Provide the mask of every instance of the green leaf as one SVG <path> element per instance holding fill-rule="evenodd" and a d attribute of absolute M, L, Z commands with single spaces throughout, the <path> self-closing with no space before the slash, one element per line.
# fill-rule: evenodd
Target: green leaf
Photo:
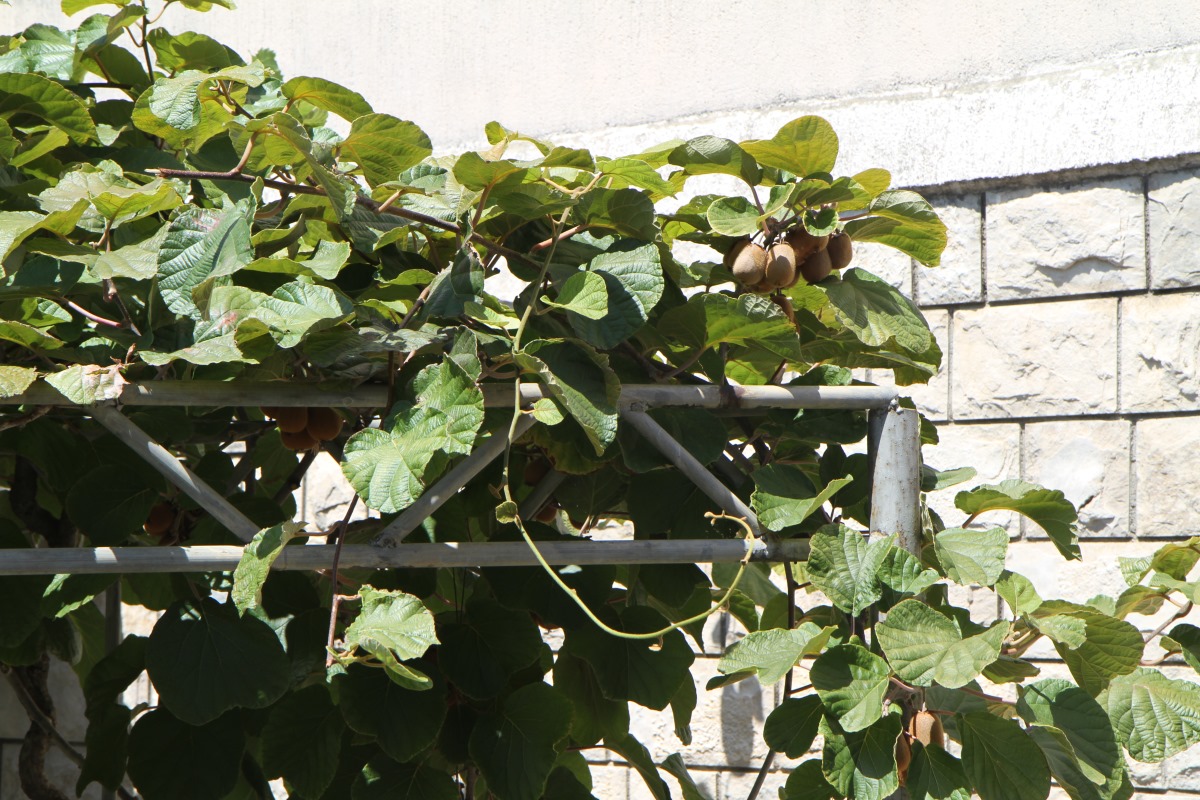
<path fill-rule="evenodd" d="M 749 671 L 756 672 L 760 683 L 767 685 L 775 683 L 797 664 L 802 657 L 819 653 L 825 646 L 834 631 L 832 627 L 822 628 L 811 622 L 804 622 L 793 629 L 775 629 L 753 632 L 729 647 L 719 661 L 717 667 L 720 673 L 727 675 Z"/>
<path fill-rule="evenodd" d="M 825 293 L 835 317 L 863 343 L 872 347 L 897 346 L 910 354 L 924 354 L 934 346 L 933 336 L 924 317 L 912 302 L 884 280 L 860 269 L 849 269 L 844 272 L 840 279 L 822 281 L 818 288 Z"/>
<path fill-rule="evenodd" d="M 175 208 L 183 201 L 172 185 L 161 179 L 156 179 L 142 186 L 126 186 L 115 185 L 98 194 L 90 197 L 92 203 L 101 216 L 110 221 L 114 226 Z"/>
<path fill-rule="evenodd" d="M 207 91 L 208 85 L 216 81 L 232 81 L 252 86 L 259 86 L 265 78 L 263 65 L 256 63 L 249 66 L 235 65 L 210 73 L 189 69 L 172 76 L 158 79 L 147 93 L 147 111 L 165 125 L 178 131 L 188 132 L 199 127 L 204 120 L 204 111 L 201 101 L 201 91 Z"/>
<path fill-rule="evenodd" d="M 1035 611 L 1042 605 L 1042 600 L 1030 580 L 1022 575 L 1005 570 L 995 584 L 994 589 L 1006 602 L 1014 615 L 1026 614 Z"/>
<path fill-rule="evenodd" d="M 591 624 L 568 630 L 565 649 L 567 653 L 586 662 L 590 666 L 605 697 L 618 701 L 628 700 L 656 710 L 666 709 L 684 680 L 691 680 L 688 671 L 694 660 L 694 655 L 682 633 L 677 630 L 664 635 L 660 643 L 653 641 L 616 638 Z M 643 632 L 661 629 L 666 621 L 661 615 L 647 606 L 630 606 L 621 612 L 613 627 L 632 632 Z"/>
<path fill-rule="evenodd" d="M 333 113 L 348 121 L 353 121 L 358 118 L 373 113 L 370 104 L 358 93 L 333 82 L 318 77 L 297 77 L 289 80 L 281 87 L 282 94 L 292 103 L 303 101 L 323 110 Z"/>
<path fill-rule="evenodd" d="M 0 262 L 8 258 L 12 251 L 28 237 L 40 230 L 47 230 L 65 237 L 72 232 L 87 206 L 86 201 L 80 200 L 68 209 L 61 210 L 45 215 L 30 211 L 0 212 Z"/>
<path fill-rule="evenodd" d="M 721 344 L 752 346 L 789 360 L 800 360 L 802 352 L 800 340 L 795 327 L 778 307 L 766 297 L 746 293 L 735 299 L 719 293 L 699 293 L 688 299 L 687 303 L 664 313 L 659 328 L 661 334 L 693 351 L 715 347 Z"/>
<path fill-rule="evenodd" d="M 924 566 L 918 558 L 899 547 L 890 549 L 878 572 L 879 579 L 890 592 L 884 593 L 890 607 L 907 595 L 916 595 L 938 582 L 942 578 L 937 572 Z"/>
<path fill-rule="evenodd" d="M 537 659 L 541 651 L 541 638 L 537 627 L 526 613 L 509 609 L 494 601 L 482 598 L 472 598 L 461 621 L 441 625 L 440 633 L 443 644 L 438 653 L 438 663 L 444 675 L 464 694 L 475 699 L 490 699 L 502 693 L 513 673 L 528 666 Z"/>
<path fill-rule="evenodd" d="M 1123 770 L 1124 765 L 1109 718 L 1103 706 L 1084 690 L 1063 679 L 1046 679 L 1021 687 L 1018 694 L 1017 711 L 1029 725 L 1053 726 L 1062 731 L 1079 762 L 1080 767 L 1092 783 L 1103 784 L 1109 777 Z"/>
<path fill-rule="evenodd" d="M 558 293 L 557 301 L 545 296 L 539 299 L 546 305 L 568 311 L 591 320 L 603 319 L 609 312 L 609 300 L 606 282 L 597 272 L 580 272 L 572 275 L 564 282 Z"/>
<path fill-rule="evenodd" d="M 269 118 L 271 130 L 284 140 L 302 156 L 305 165 L 316 180 L 338 219 L 343 221 L 351 219 L 357 209 L 358 186 L 352 179 L 330 170 L 314 153 L 314 145 L 308 133 L 300 123 L 287 114 L 278 113 Z"/>
<path fill-rule="evenodd" d="M 607 313 L 594 317 L 569 311 L 568 318 L 577 334 L 586 341 L 600 349 L 611 349 L 641 329 L 662 296 L 665 284 L 659 250 L 655 244 L 645 244 L 636 247 L 610 250 L 596 255 L 588 265 L 587 270 L 603 279 L 607 294 Z"/>
<path fill-rule="evenodd" d="M 88 538 L 93 546 L 114 546 L 122 544 L 133 534 L 140 532 L 152 508 L 161 498 L 159 494 L 161 483 L 150 482 L 142 475 L 131 471 L 123 466 L 107 464 L 96 467 L 87 473 L 72 486 L 66 498 L 66 509 L 69 517 Z"/>
<path fill-rule="evenodd" d="M 655 219 L 655 208 L 652 200 L 643 192 L 629 188 L 622 189 L 594 188 L 578 199 L 576 210 L 585 225 L 594 229 L 611 229 L 622 235 L 645 241 L 652 241 L 656 236 Z"/>
<path fill-rule="evenodd" d="M 164 614 L 150 634 L 146 659 L 147 670 L 164 706 L 174 715 L 190 725 L 203 725 L 216 719 L 231 708 L 264 708 L 273 704 L 288 690 L 290 682 L 289 662 L 274 631 L 262 621 L 250 616 L 239 618 L 233 606 L 206 599 L 201 602 L 175 602 Z"/>
<path fill-rule="evenodd" d="M 1050 790 L 1050 772 L 1041 750 L 1016 722 L 1000 718 L 984 712 L 971 712 L 958 717 L 958 727 L 962 737 L 962 763 L 971 784 L 983 800 L 1045 800 Z"/>
<path fill-rule="evenodd" d="M 141 797 L 147 800 L 220 800 L 233 789 L 239 777 L 245 740 L 237 715 L 227 715 L 197 727 L 179 720 L 163 709 L 156 709 L 139 718 L 129 736 L 129 776 Z"/>
<path fill-rule="evenodd" d="M 821 699 L 814 694 L 798 698 L 787 698 L 769 714 L 764 724 L 763 734 L 766 745 L 792 759 L 801 757 L 809 750 L 817 734 L 823 707 Z"/>
<path fill-rule="evenodd" d="M 759 164 L 791 172 L 801 178 L 816 173 L 833 173 L 839 149 L 838 137 L 828 122 L 819 116 L 805 116 L 786 123 L 771 140 L 755 140 L 743 142 L 742 147 L 756 159 Z"/>
<path fill-rule="evenodd" d="M 588 746 L 604 739 L 619 737 L 628 731 L 630 717 L 627 702 L 609 699 L 605 696 L 593 671 L 585 660 L 573 656 L 568 652 L 560 652 L 554 663 L 554 686 L 569 699 L 573 707 L 571 739 L 581 746 Z"/>
<path fill-rule="evenodd" d="M 955 504 L 958 509 L 973 516 L 992 510 L 1006 510 L 1015 511 L 1025 516 L 1043 528 L 1061 554 L 1068 559 L 1080 559 L 1076 528 L 1077 513 L 1074 507 L 1065 497 L 1061 491 L 1047 489 L 1038 485 L 1017 480 L 1007 480 L 995 485 L 983 485 L 969 491 L 957 493 Z"/>
<path fill-rule="evenodd" d="M 601 455 L 615 441 L 617 428 L 617 402 L 620 391 L 620 383 L 609 365 L 608 357 L 581 343 L 566 339 L 549 339 L 530 342 L 520 352 L 514 353 L 514 360 L 525 371 L 535 373 L 552 395 L 582 427 L 597 455 Z"/>
<path fill-rule="evenodd" d="M 845 231 L 855 242 L 877 242 L 897 249 L 929 267 L 937 267 L 947 242 L 946 227 L 926 200 L 915 192 L 899 190 L 883 192 L 868 205 L 868 216 L 845 223 Z"/>
<path fill-rule="evenodd" d="M 791 771 L 784 786 L 780 791 L 780 800 L 838 800 L 837 790 L 829 784 L 822 772 L 820 760 L 811 759 L 802 763 Z"/>
<path fill-rule="evenodd" d="M 668 157 L 668 162 L 673 165 L 683 167 L 683 172 L 688 175 L 723 174 L 739 177 L 748 184 L 757 185 L 761 179 L 761 172 L 755 160 L 739 145 L 729 140 L 712 136 L 703 136 L 690 140 L 671 151 Z"/>
<path fill-rule="evenodd" d="M 651 193 L 651 198 L 656 200 L 676 195 L 676 188 L 661 177 L 657 171 L 647 162 L 636 158 L 623 157 L 615 159 L 597 158 L 598 167 L 605 177 L 605 186 L 609 185 L 608 179 L 612 179 L 610 188 L 624 188 L 628 186 L 643 189 Z"/>
<path fill-rule="evenodd" d="M 230 275 L 253 260 L 250 240 L 249 207 L 243 203 L 220 211 L 190 207 L 178 214 L 171 222 L 158 254 L 158 286 L 163 299 L 171 310 L 180 315 L 197 318 L 201 315 L 192 292 L 212 275 Z"/>
<path fill-rule="evenodd" d="M 930 686 L 935 682 L 950 689 L 965 686 L 998 657 L 1002 643 L 1009 630 L 1009 624 L 1001 621 L 979 634 L 964 637 L 956 622 L 917 600 L 903 600 L 889 611 L 885 620 L 876 626 L 877 638 L 894 670 L 901 679 L 919 686 Z"/>
<path fill-rule="evenodd" d="M 829 714 L 836 719 L 844 732 L 851 733 L 863 730 L 882 718 L 884 697 L 890 684 L 891 671 L 886 661 L 858 645 L 845 644 L 830 648 L 816 659 L 810 670 L 810 680 Z"/>
<path fill-rule="evenodd" d="M 961 762 L 940 747 L 934 746 L 926 747 L 914 740 L 911 744 L 912 756 L 908 772 L 907 786 L 911 800 L 970 800 L 971 794 Z"/>
<path fill-rule="evenodd" d="M 604 744 L 606 748 L 618 754 L 638 772 L 654 800 L 672 800 L 672 794 L 666 783 L 659 774 L 658 770 L 646 747 L 630 734 L 626 733 L 622 736 L 605 739 Z"/>
<path fill-rule="evenodd" d="M 269 575 L 272 564 L 282 552 L 285 545 L 304 529 L 304 525 L 289 520 L 278 525 L 260 530 L 245 547 L 233 575 L 233 588 L 229 595 L 241 615 L 256 613 L 261 605 L 263 587 Z"/>
<path fill-rule="evenodd" d="M 339 146 L 339 154 L 344 158 L 355 162 L 361 167 L 369 185 L 373 187 L 386 182 L 398 180 L 401 173 L 422 161 L 432 153 L 432 145 L 424 131 L 415 124 L 386 114 L 367 114 L 354 119 L 349 135 Z"/>
<path fill-rule="evenodd" d="M 289 694 L 273 707 L 261 734 L 263 771 L 269 777 L 280 777 L 306 796 L 319 798 L 332 782 L 337 772 L 341 741 L 345 728 L 341 713 L 324 686 L 309 686 Z"/>
<path fill-rule="evenodd" d="M 399 410 L 390 431 L 368 428 L 352 436 L 346 444 L 342 469 L 351 485 L 368 506 L 386 513 L 395 513 L 407 507 L 422 494 L 427 483 L 440 470 L 434 456 L 470 453 L 484 416 L 482 393 L 468 374 L 450 358 L 439 364 L 425 367 L 413 382 L 414 395 L 419 398 L 418 403 Z"/>
<path fill-rule="evenodd" d="M 85 738 L 84 760 L 76 786 L 76 795 L 82 795 L 85 788 L 92 782 L 97 782 L 111 790 L 124 782 L 127 768 L 129 730 L 132 714 L 126 706 L 110 703 L 88 711 L 88 726 Z"/>
<path fill-rule="evenodd" d="M 707 209 L 706 216 L 713 232 L 724 236 L 739 237 L 749 236 L 760 230 L 759 214 L 758 209 L 743 197 L 722 197 L 713 202 Z"/>
<path fill-rule="evenodd" d="M 877 574 L 889 550 L 893 547 L 894 537 L 869 539 L 865 536 L 842 525 L 826 525 L 811 536 L 809 560 L 806 567 L 809 580 L 841 610 L 856 615 L 882 597 L 882 587 Z"/>
<path fill-rule="evenodd" d="M 1171 679 L 1154 669 L 1138 668 L 1130 674 L 1113 679 L 1106 690 L 1097 697 L 1097 701 L 1106 711 L 1118 740 L 1134 759 L 1147 763 L 1157 763 L 1200 742 L 1200 687 L 1189 681 Z"/>
<path fill-rule="evenodd" d="M 1049 616 L 1030 618 L 1029 622 L 1036 629 L 1050 638 L 1056 643 L 1066 645 L 1068 649 L 1076 649 L 1086 642 L 1086 623 L 1081 618 L 1059 614 Z"/>
<path fill-rule="evenodd" d="M 1008 533 L 999 527 L 982 531 L 957 528 L 945 529 L 934 536 L 936 555 L 948 578 L 962 585 L 976 584 L 991 586 L 999 580 L 1004 569 L 1008 543 Z"/>
<path fill-rule="evenodd" d="M 262 300 L 247 318 L 263 322 L 281 348 L 296 347 L 309 332 L 329 327 L 349 317 L 353 312 L 353 306 L 350 300 L 333 289 L 301 280 L 297 280 L 278 287 L 271 296 Z"/>
<path fill-rule="evenodd" d="M 886 800 L 899 786 L 895 754 L 895 743 L 903 725 L 900 713 L 890 713 L 863 731 L 852 733 L 843 732 L 835 721 L 824 718 L 820 725 L 820 732 L 824 738 L 822 754 L 822 768 L 826 779 L 840 794 L 859 800 Z"/>
<path fill-rule="evenodd" d="M 384 757 L 375 757 L 368 762 L 354 781 L 350 795 L 353 800 L 457 800 L 460 796 L 457 784 L 448 773 L 422 762 L 410 763 L 398 763 Z"/>
<path fill-rule="evenodd" d="M 116 400 L 121 396 L 123 386 L 127 383 L 119 371 L 120 365 L 102 366 L 87 364 L 70 366 L 46 376 L 45 381 L 72 402 L 81 405 L 92 405 L 100 402 Z"/>
<path fill-rule="evenodd" d="M 428 299 L 425 305 L 425 312 L 432 317 L 453 318 L 465 313 L 468 303 L 481 303 L 484 286 L 484 270 L 477 253 L 468 244 L 459 251 L 449 269 L 443 270 L 436 275 L 430 286 Z"/>
<path fill-rule="evenodd" d="M 432 688 L 427 691 L 414 691 L 403 687 L 387 677 L 381 670 L 360 666 L 351 666 L 346 674 L 335 681 L 339 707 L 348 726 L 357 733 L 371 737 L 387 755 L 399 761 L 406 761 L 417 756 L 433 743 L 442 727 L 447 713 L 447 692 L 445 682 L 435 674 Z"/>
<path fill-rule="evenodd" d="M 164 352 L 147 350 L 139 351 L 138 355 L 145 363 L 155 366 L 166 365 L 172 361 L 179 360 L 198 365 L 206 365 L 224 363 L 253 361 L 244 355 L 239 349 L 234 332 L 204 341 L 174 351 Z"/>
<path fill-rule="evenodd" d="M 126 6 L 132 0 L 61 0 L 61 9 L 63 13 L 69 16 L 87 8 L 99 5 L 103 5 Z"/>
<path fill-rule="evenodd" d="M 329 280 L 335 279 L 348 260 L 352 249 L 348 242 L 334 242 L 327 240 L 322 240 L 317 243 L 316 251 L 306 260 L 300 261 L 283 257 L 259 258 L 245 266 L 246 270 L 294 275 L 308 275 Z"/>
<path fill-rule="evenodd" d="M 711 796 L 697 785 L 688 770 L 682 757 L 678 752 L 668 756 L 661 764 L 661 768 L 679 781 L 684 800 L 712 800 Z"/>
<path fill-rule="evenodd" d="M 1163 647 L 1175 651 L 1179 651 L 1187 663 L 1196 671 L 1200 673 L 1200 627 L 1187 623 L 1182 623 L 1173 627 L 1167 635 L 1161 641 Z"/>
<path fill-rule="evenodd" d="M 1029 727 L 1028 734 L 1042 751 L 1055 782 L 1074 800 L 1100 800 L 1103 796 L 1097 786 L 1083 771 L 1074 749 L 1064 733 L 1056 727 L 1036 725 Z"/>
<path fill-rule="evenodd" d="M 36 369 L 28 367 L 23 367 L 8 365 L 0 365 L 0 398 L 9 398 L 23 394 L 36 379 L 38 374 Z"/>
<path fill-rule="evenodd" d="M 470 754 L 488 783 L 489 790 L 501 800 L 540 800 L 544 786 L 557 758 L 557 744 L 569 733 L 571 705 L 561 694 L 545 684 L 539 682 L 524 686 L 508 696 L 497 710 L 481 716 L 471 733 L 469 744 Z"/>
<path fill-rule="evenodd" d="M 771 531 L 780 531 L 787 527 L 800 524 L 815 512 L 836 493 L 853 481 L 852 476 L 833 480 L 818 493 L 800 467 L 788 465 L 769 465 L 755 471 L 752 477 L 756 488 L 750 500 L 761 524 Z"/>
<path fill-rule="evenodd" d="M 423 689 L 431 687 L 430 679 L 420 672 L 395 663 L 421 657 L 430 646 L 438 643 L 433 617 L 420 599 L 400 591 L 378 590 L 364 583 L 359 590 L 363 605 L 357 617 L 346 629 L 344 639 L 347 648 L 359 647 L 382 661 L 388 668 L 389 676 L 408 688 Z"/>
<path fill-rule="evenodd" d="M 1075 647 L 1055 641 L 1055 648 L 1070 670 L 1072 675 L 1080 686 L 1094 695 L 1098 694 L 1113 678 L 1130 673 L 1137 667 L 1145 649 L 1142 637 L 1135 626 L 1085 606 L 1078 606 L 1060 601 L 1048 601 L 1038 608 L 1038 618 L 1061 614 L 1081 620 L 1085 623 L 1085 642 Z"/>
<path fill-rule="evenodd" d="M 32 73 L 0 73 L 0 118 L 9 118 L 15 115 L 30 115 L 41 119 L 66 133 L 75 143 L 80 144 L 96 138 L 96 128 L 82 100 L 52 80 Z"/>

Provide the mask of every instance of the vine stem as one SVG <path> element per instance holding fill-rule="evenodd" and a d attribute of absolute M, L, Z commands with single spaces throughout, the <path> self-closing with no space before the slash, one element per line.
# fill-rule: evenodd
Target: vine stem
<path fill-rule="evenodd" d="M 337 526 L 337 536 L 331 572 L 331 605 L 327 639 L 327 648 L 326 667 L 332 666 L 334 659 L 333 647 L 336 630 L 337 613 L 340 602 L 340 595 L 338 594 L 339 580 L 338 574 L 340 558 L 347 528 L 351 517 L 357 505 L 358 495 L 354 494 L 343 518 Z"/>
<path fill-rule="evenodd" d="M 1144 642 L 1148 643 L 1156 637 L 1160 635 L 1174 622 L 1187 615 L 1193 609 L 1193 603 L 1189 600 L 1171 616 L 1160 625 L 1156 629 L 1145 635 Z"/>

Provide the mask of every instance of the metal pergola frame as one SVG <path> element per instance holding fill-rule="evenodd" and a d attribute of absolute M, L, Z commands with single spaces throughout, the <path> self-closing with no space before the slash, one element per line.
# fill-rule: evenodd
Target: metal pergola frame
<path fill-rule="evenodd" d="M 744 519 L 756 536 L 751 546 L 739 539 L 589 540 L 538 543 L 544 557 L 553 565 L 737 562 L 747 556 L 756 561 L 804 560 L 809 552 L 806 540 L 779 540 L 762 530 L 753 511 L 647 413 L 650 408 L 686 407 L 745 413 L 782 409 L 868 409 L 872 491 L 871 532 L 898 535 L 900 545 L 914 554 L 919 548 L 920 441 L 918 412 L 900 407 L 894 389 L 870 386 L 720 386 L 630 385 L 622 387 L 618 405 L 619 415 L 728 514 Z M 249 542 L 260 528 L 121 412 L 124 406 L 244 406 L 378 408 L 387 404 L 387 386 L 270 382 L 156 381 L 124 385 L 115 401 L 79 407 L 126 444 L 242 541 Z M 507 449 L 508 430 L 493 433 L 386 526 L 371 545 L 343 545 L 339 561 L 342 568 L 534 566 L 537 559 L 524 542 L 403 543 L 403 539 Z M 201 572 L 233 570 L 242 555 L 241 546 L 190 545 L 149 547 L 7 549 L 0 552 L 0 575 Z M 285 547 L 272 568 L 286 570 L 317 570 L 333 568 L 334 545 Z M 26 393 L 0 400 L 0 405 L 78 406 L 46 384 L 35 384 Z M 552 470 L 525 501 L 520 511 L 527 518 L 538 511 L 564 477 Z M 513 407 L 514 384 L 487 384 L 482 387 L 486 407 Z M 547 395 L 538 384 L 519 384 L 520 402 L 526 408 Z M 528 413 L 519 419 L 514 433 L 519 437 L 536 422 Z"/>

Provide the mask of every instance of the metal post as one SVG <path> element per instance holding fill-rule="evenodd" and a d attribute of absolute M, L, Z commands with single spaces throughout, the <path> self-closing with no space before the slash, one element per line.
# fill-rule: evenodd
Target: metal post
<path fill-rule="evenodd" d="M 242 541 L 248 542 L 258 533 L 259 527 L 240 512 L 221 495 L 191 471 L 173 455 L 115 408 L 108 406 L 89 407 L 88 413 L 165 477 L 195 501 Z"/>
<path fill-rule="evenodd" d="M 900 546 L 911 553 L 919 554 L 921 543 L 921 530 L 919 508 L 921 474 L 920 435 L 920 419 L 917 411 L 894 405 L 887 409 L 871 410 L 870 416 L 869 452 L 872 456 L 872 486 L 870 526 L 872 532 L 886 535 L 897 534 Z"/>
<path fill-rule="evenodd" d="M 502 454 L 509 444 L 508 430 L 495 432 L 482 444 L 438 481 L 410 506 L 385 527 L 373 543 L 377 546 L 392 547 L 398 544 L 412 531 L 453 496 L 490 463 Z M 517 422 L 515 433 L 518 439 L 536 422 L 531 414 L 523 414 Z"/>

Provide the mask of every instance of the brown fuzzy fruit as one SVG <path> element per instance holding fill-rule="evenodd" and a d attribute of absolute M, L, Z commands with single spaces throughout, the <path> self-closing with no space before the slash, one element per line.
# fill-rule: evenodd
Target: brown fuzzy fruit
<path fill-rule="evenodd" d="M 309 434 L 307 430 L 302 430 L 294 432 L 281 431 L 281 438 L 283 445 L 287 448 L 296 452 L 301 452 L 310 450 L 318 444 L 317 440 Z"/>
<path fill-rule="evenodd" d="M 797 267 L 794 250 L 788 245 L 784 243 L 779 243 L 771 246 L 767 251 L 768 258 L 762 281 L 757 288 L 758 291 L 771 291 L 791 285 L 795 279 Z"/>
<path fill-rule="evenodd" d="M 909 722 L 908 732 L 911 737 L 926 746 L 933 745 L 944 747 L 944 728 L 937 714 L 923 710 L 916 713 Z"/>
<path fill-rule="evenodd" d="M 155 537 L 160 537 L 166 534 L 174 523 L 176 515 L 173 505 L 167 502 L 160 502 L 152 507 L 143 526 L 146 533 Z"/>
<path fill-rule="evenodd" d="M 737 281 L 746 287 L 755 287 L 762 282 L 768 262 L 768 252 L 755 243 L 747 241 L 743 244 L 735 247 L 736 253 L 732 250 L 733 255 L 730 270 Z"/>
<path fill-rule="evenodd" d="M 901 786 L 906 784 L 907 773 L 912 760 L 911 747 L 907 736 L 902 734 L 896 739 L 895 750 L 895 754 L 899 780 Z"/>
<path fill-rule="evenodd" d="M 306 431 L 313 438 L 319 441 L 329 441 L 337 437 L 343 427 L 344 421 L 343 417 L 331 408 L 318 407 L 307 409 L 307 418 Z"/>
<path fill-rule="evenodd" d="M 532 457 L 526 464 L 523 474 L 523 482 L 528 486 L 532 486 L 538 484 L 548 473 L 551 467 L 550 463 L 546 459 L 538 457 Z"/>
<path fill-rule="evenodd" d="M 273 416 L 280 431 L 284 433 L 298 433 L 306 429 L 308 418 L 308 410 L 300 407 L 287 407 L 285 408 L 272 409 L 276 412 Z"/>
<path fill-rule="evenodd" d="M 821 250 L 812 254 L 800 265 L 799 272 L 809 284 L 818 282 L 828 276 L 832 270 L 831 258 L 827 250 Z"/>
<path fill-rule="evenodd" d="M 801 263 L 814 253 L 825 249 L 829 240 L 828 236 L 816 237 L 802 227 L 797 227 L 788 232 L 784 240 L 795 250 L 797 263 Z"/>
<path fill-rule="evenodd" d="M 852 245 L 850 237 L 843 233 L 831 236 L 827 249 L 831 262 L 832 270 L 840 270 L 849 265 L 852 259 L 853 253 Z"/>

